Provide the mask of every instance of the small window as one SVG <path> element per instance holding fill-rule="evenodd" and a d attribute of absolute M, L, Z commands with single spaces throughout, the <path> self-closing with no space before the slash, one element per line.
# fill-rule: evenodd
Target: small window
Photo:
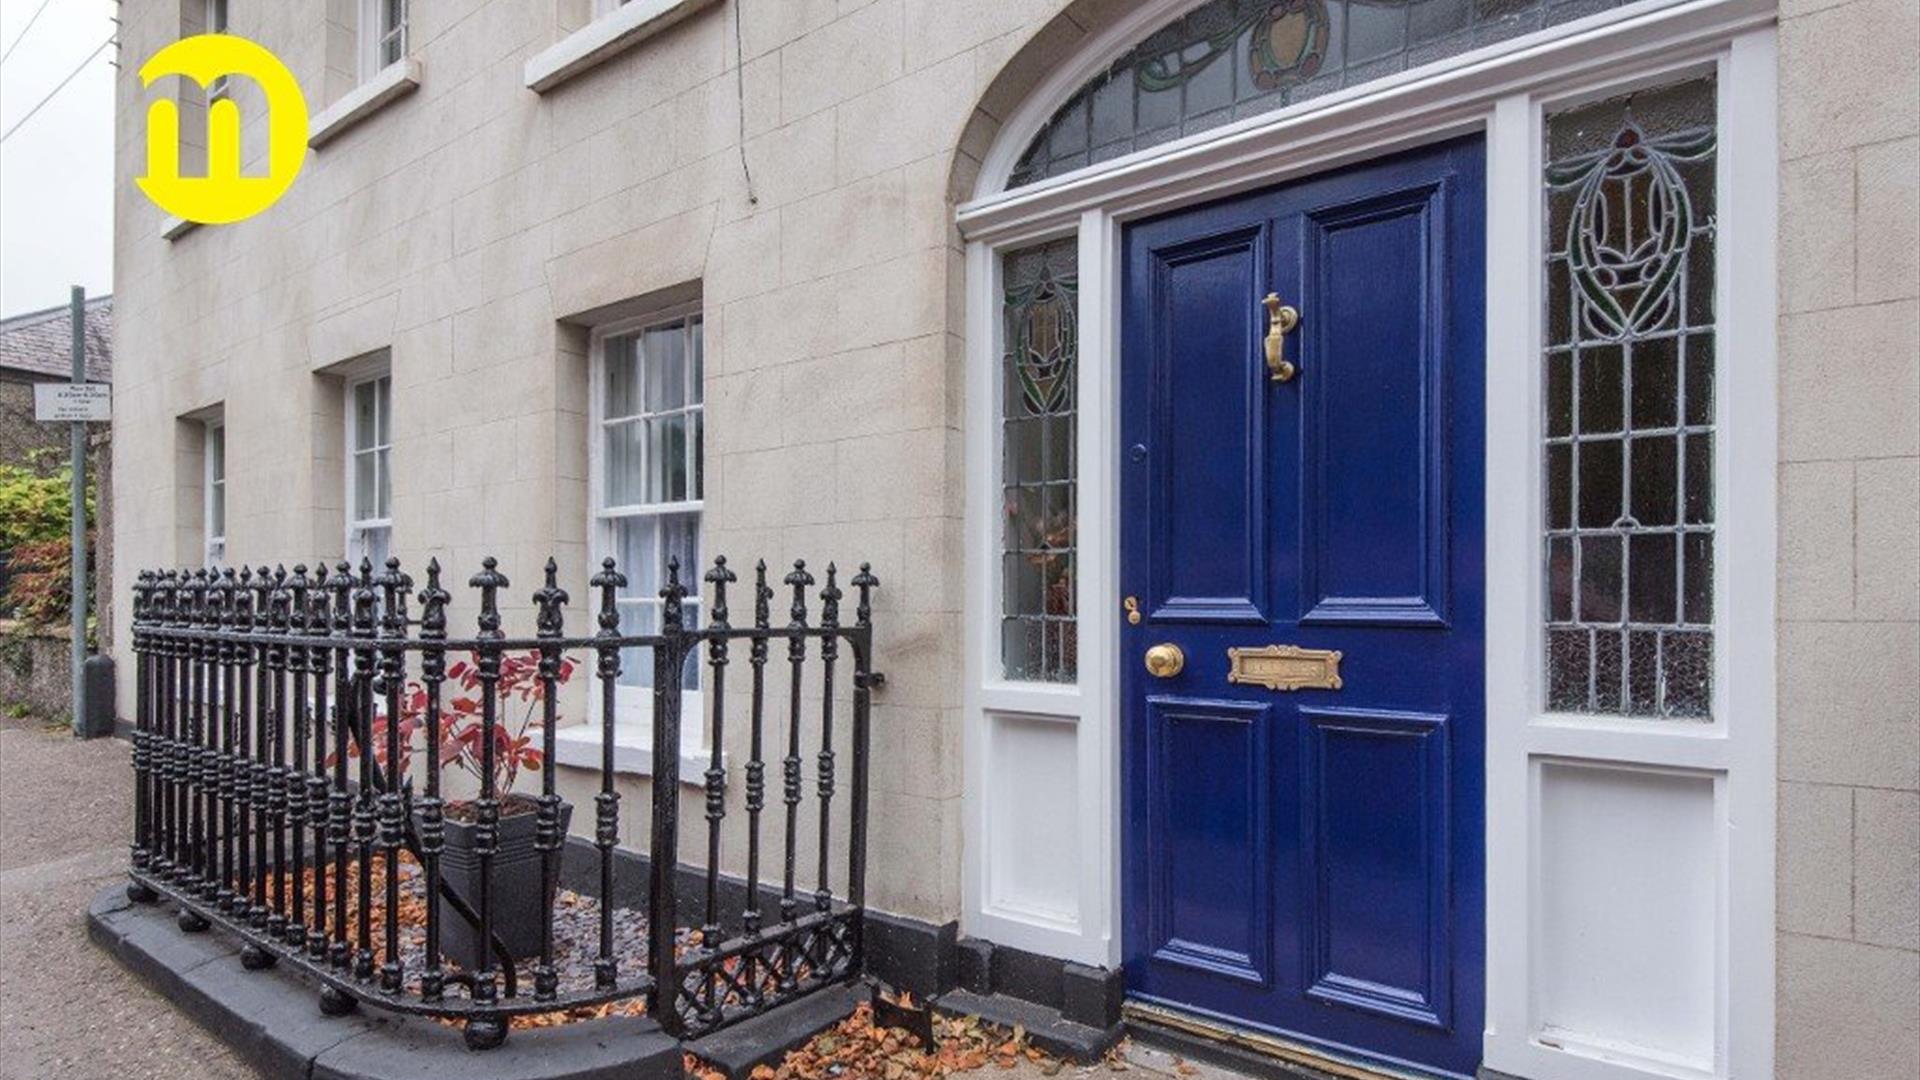
<path fill-rule="evenodd" d="M 655 634 L 661 629 L 661 592 L 667 559 L 678 558 L 689 593 L 684 617 L 687 626 L 698 626 L 703 484 L 703 320 L 695 313 L 680 317 L 620 327 L 597 333 L 594 340 L 594 447 L 590 480 L 594 496 L 594 530 L 599 554 L 613 556 L 629 583 L 618 599 L 624 634 Z M 622 660 L 622 688 L 651 688 L 654 674 L 637 649 Z M 699 688 L 699 658 L 690 656 L 682 675 L 683 689 Z"/>
<path fill-rule="evenodd" d="M 1546 293 L 1544 371 L 1546 706 L 1555 711 L 1705 720 L 1712 698 L 1714 576 L 1716 88 L 1707 76 L 1559 112 L 1546 119 L 1544 176 Z"/>
<path fill-rule="evenodd" d="M 360 22 L 361 78 L 367 78 L 404 58 L 408 50 L 409 8 L 408 0 L 362 0 Z"/>
<path fill-rule="evenodd" d="M 217 421 L 207 421 L 204 430 L 204 535 L 205 539 L 204 562 L 209 567 L 225 566 L 226 557 L 226 533 L 227 507 L 224 424 Z"/>
<path fill-rule="evenodd" d="M 228 0 L 205 0 L 204 17 L 204 33 L 227 33 L 229 28 L 228 15 Z M 230 85 L 229 78 L 223 74 L 207 84 L 207 96 L 210 101 L 227 96 Z"/>
<path fill-rule="evenodd" d="M 1077 240 L 1069 238 L 1007 253 L 1004 257 L 1003 346 L 1001 410 L 1003 515 L 1001 644 L 1003 676 L 1010 680 L 1072 683 L 1077 676 L 1076 589 L 1077 506 Z"/>
<path fill-rule="evenodd" d="M 389 556 L 391 533 L 391 376 L 382 373 L 347 384 L 347 440 L 348 454 L 346 474 L 347 537 L 346 548 L 349 559 L 357 564 L 363 556 L 379 566 Z"/>

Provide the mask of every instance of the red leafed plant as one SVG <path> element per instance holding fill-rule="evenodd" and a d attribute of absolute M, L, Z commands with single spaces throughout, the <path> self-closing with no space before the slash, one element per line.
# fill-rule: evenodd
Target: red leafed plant
<path fill-rule="evenodd" d="M 521 770 L 538 770 L 544 762 L 544 752 L 528 732 L 541 712 L 547 691 L 539 674 L 539 651 L 501 656 L 493 727 L 495 792 L 502 795 L 510 792 Z M 441 765 L 456 765 L 483 782 L 486 735 L 482 682 L 476 661 L 460 660 L 447 667 L 445 686 L 451 695 L 442 705 L 440 755 Z M 410 680 L 401 696 L 399 725 L 400 751 L 397 772 L 404 777 L 410 765 L 415 741 L 425 723 L 428 695 L 423 684 Z M 382 770 L 394 771 L 387 759 L 388 718 L 380 701 L 369 737 Z M 556 685 L 567 683 L 575 668 L 574 660 L 562 658 L 555 675 Z"/>

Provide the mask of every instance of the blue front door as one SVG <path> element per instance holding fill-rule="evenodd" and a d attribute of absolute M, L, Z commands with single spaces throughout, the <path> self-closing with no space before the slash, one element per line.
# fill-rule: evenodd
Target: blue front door
<path fill-rule="evenodd" d="M 1352 1054 L 1463 1075 L 1479 1064 L 1483 1009 L 1483 146 L 1473 137 L 1131 225 L 1124 235 L 1121 455 L 1125 974 L 1134 999 Z M 1269 358 L 1268 336 L 1278 322 L 1282 355 Z M 1292 329 L 1269 308 L 1297 309 Z M 1244 650 L 1237 682 L 1228 650 Z"/>

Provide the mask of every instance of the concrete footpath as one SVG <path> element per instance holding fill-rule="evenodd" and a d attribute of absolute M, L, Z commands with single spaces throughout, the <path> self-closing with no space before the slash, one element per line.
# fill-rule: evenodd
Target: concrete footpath
<path fill-rule="evenodd" d="M 0 718 L 0 1079 L 17 1080 L 252 1080 L 257 1076 L 208 1034 L 88 942 L 83 919 L 87 903 L 103 885 L 123 877 L 129 845 L 132 779 L 129 744 L 113 739 L 78 742 L 62 728 L 45 728 L 35 719 Z"/>

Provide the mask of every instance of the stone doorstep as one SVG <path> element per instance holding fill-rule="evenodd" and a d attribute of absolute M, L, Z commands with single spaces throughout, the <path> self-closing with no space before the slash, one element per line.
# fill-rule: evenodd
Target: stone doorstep
<path fill-rule="evenodd" d="M 1002 994 L 981 994 L 965 989 L 954 989 L 933 999 L 930 1005 L 936 1013 L 957 1017 L 976 1017 L 985 1022 L 1004 1028 L 1022 1028 L 1031 1043 L 1042 1051 L 1078 1064 L 1092 1063 L 1101 1059 L 1125 1035 L 1125 1026 L 1118 1023 L 1103 1029 L 1065 1019 L 1059 1010 Z"/>
<path fill-rule="evenodd" d="M 237 945 L 216 930 L 189 935 L 177 929 L 173 904 L 135 904 L 126 898 L 124 884 L 115 883 L 97 894 L 87 912 L 88 938 L 218 1037 L 264 1076 L 325 1080 L 418 1080 L 471 1075 L 482 1066 L 491 1080 L 684 1080 L 681 1046 L 648 1018 L 623 1017 L 512 1033 L 503 1046 L 480 1053 L 466 1049 L 460 1029 L 423 1018 L 401 1016 L 366 1007 L 341 1018 L 321 1015 L 314 984 L 281 968 L 249 973 L 240 966 Z"/>

